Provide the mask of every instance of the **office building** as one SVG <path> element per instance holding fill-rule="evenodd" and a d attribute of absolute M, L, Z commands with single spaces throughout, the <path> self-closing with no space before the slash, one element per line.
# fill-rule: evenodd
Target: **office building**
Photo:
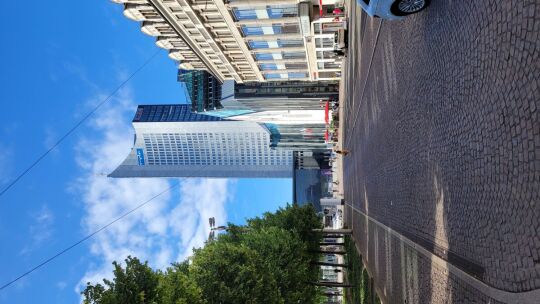
<path fill-rule="evenodd" d="M 325 137 L 326 127 L 324 123 L 324 110 L 295 110 L 289 111 L 285 110 L 273 111 L 255 111 L 239 109 L 229 109 L 225 108 L 222 110 L 210 111 L 204 112 L 205 115 L 223 118 L 236 121 L 255 122 L 264 125 L 270 133 L 270 141 L 269 143 L 272 148 L 284 149 L 292 151 L 309 151 L 327 148 Z"/>
<path fill-rule="evenodd" d="M 323 150 L 303 151 L 294 151 L 293 156 L 294 166 L 295 170 L 312 169 L 321 169 L 326 170 L 331 168 L 329 161 L 330 159 L 331 151 L 327 149 Z"/>
<path fill-rule="evenodd" d="M 222 85 L 216 78 L 206 71 L 202 70 L 184 70 L 178 69 L 178 81 L 184 84 L 191 101 L 191 110 L 194 112 L 201 112 L 211 110 L 216 110 L 222 108 L 221 102 L 222 96 Z"/>
<path fill-rule="evenodd" d="M 227 120 L 213 116 L 191 113 L 189 105 L 142 105 L 138 108 L 132 123 L 135 130 L 134 146 L 123 163 L 108 176 L 113 177 L 206 177 L 225 178 L 229 177 L 264 178 L 281 178 L 292 177 L 293 171 L 292 151 L 271 149 L 269 145 L 270 139 L 270 132 L 262 125 L 255 122 Z"/>
<path fill-rule="evenodd" d="M 142 22 L 141 30 L 148 35 L 155 36 L 157 45 L 168 50 L 171 58 L 180 62 L 180 69 L 197 70 L 206 70 L 217 77 L 219 81 L 233 80 L 238 83 L 292 80 L 338 80 L 340 76 L 341 59 L 334 51 L 334 36 L 341 29 L 346 27 L 345 17 L 340 10 L 335 10 L 335 0 L 211 0 L 112 0 L 124 4 L 124 15 L 133 20 Z"/>
<path fill-rule="evenodd" d="M 228 109 L 237 108 L 249 109 L 255 111 L 278 110 L 323 110 L 323 104 L 320 100 L 338 99 L 339 93 L 339 86 L 338 82 L 322 81 L 276 81 L 274 82 L 245 83 L 241 84 L 235 83 L 231 85 L 226 82 L 223 86 L 223 106 Z"/>
<path fill-rule="evenodd" d="M 332 183 L 332 176 L 329 174 L 331 170 L 309 169 L 295 169 L 293 177 L 293 201 L 299 205 L 312 204 L 318 211 L 322 210 L 320 202 L 320 199 L 324 197 L 331 197 L 333 193 L 331 191 L 330 186 Z"/>
<path fill-rule="evenodd" d="M 218 84 L 217 79 L 204 71 L 187 71 L 179 70 L 179 81 L 184 81 L 191 98 L 192 110 L 196 112 L 204 111 L 208 115 L 236 120 L 251 121 L 265 124 L 271 133 L 271 147 L 308 151 L 326 148 L 325 99 L 337 99 L 339 88 L 337 82 L 315 82 L 285 81 L 261 83 L 249 83 L 239 84 L 232 81 L 225 81 L 222 85 Z M 212 88 L 210 93 L 199 92 L 201 85 L 197 86 L 192 79 L 194 74 L 202 74 L 204 82 L 211 83 L 206 86 Z M 212 96 L 219 95 L 223 98 L 219 101 L 210 101 Z"/>
<path fill-rule="evenodd" d="M 339 94 L 339 83 L 335 81 L 314 81 L 310 82 L 300 81 L 276 81 L 272 82 L 265 82 L 255 83 L 253 82 L 240 84 L 236 84 L 234 91 L 236 99 L 269 98 L 279 98 L 302 99 L 318 99 L 332 97 L 337 98 Z"/>

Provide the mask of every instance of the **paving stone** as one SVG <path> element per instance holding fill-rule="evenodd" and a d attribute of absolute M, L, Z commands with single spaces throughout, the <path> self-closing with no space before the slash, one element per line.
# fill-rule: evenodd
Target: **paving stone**
<path fill-rule="evenodd" d="M 522 292 L 540 288 L 539 254 L 540 248 L 540 123 L 538 115 L 540 104 L 540 78 L 538 74 L 540 58 L 540 2 L 535 0 L 521 1 L 452 1 L 436 1 L 425 11 L 401 21 L 382 21 L 370 70 L 370 61 L 377 37 L 380 19 L 366 21 L 366 27 L 359 28 L 359 15 L 352 16 L 348 70 L 345 74 L 347 96 L 343 120 L 345 148 L 352 152 L 344 160 L 344 177 L 345 199 L 377 220 L 403 234 L 430 244 L 441 244 L 461 259 L 483 270 L 481 278 L 487 285 L 513 292 Z M 442 286 L 434 296 L 430 287 L 407 293 L 399 279 L 394 280 L 392 290 L 401 295 L 390 302 L 437 299 L 440 303 L 466 301 L 482 303 L 482 294 L 477 298 L 473 289 L 456 283 L 450 283 L 451 300 L 446 300 Z M 417 271 L 419 280 L 437 279 L 436 270 L 426 269 L 419 262 L 414 270 L 404 266 L 404 271 Z M 395 269 L 383 270 L 388 261 L 378 260 L 380 271 L 391 271 L 392 278 L 402 278 L 403 271 Z M 392 265 L 400 265 L 399 244 L 392 244 Z M 374 248 L 364 245 L 369 257 L 375 256 Z M 408 253 L 407 258 L 419 258 Z"/>

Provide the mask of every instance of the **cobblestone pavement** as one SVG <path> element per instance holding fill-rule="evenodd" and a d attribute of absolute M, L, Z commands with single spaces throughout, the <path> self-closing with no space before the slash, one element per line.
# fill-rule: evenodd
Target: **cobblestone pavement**
<path fill-rule="evenodd" d="M 364 216 L 347 207 L 346 213 L 349 217 L 348 222 L 353 228 L 357 246 L 370 270 L 370 275 L 374 278 L 378 294 L 384 303 L 488 303 L 493 304 L 502 303 L 478 291 L 472 286 L 450 272 L 445 268 L 438 265 L 384 229 L 367 220 Z"/>
<path fill-rule="evenodd" d="M 384 21 L 367 17 L 357 8 L 351 7 L 349 66 L 344 75 L 347 100 L 344 105 L 344 148 L 352 152 L 345 157 L 343 166 L 345 199 L 367 214 L 494 288 L 514 292 L 524 292 L 540 288 L 540 83 L 540 2 L 535 0 L 513 1 L 448 1 L 438 0 L 423 12 L 401 21 Z M 424 273 L 416 283 L 423 287 L 420 292 L 431 296 L 438 279 L 444 276 L 447 286 L 457 286 L 451 276 L 439 274 L 414 256 L 416 273 Z M 460 298 L 481 303 L 486 301 L 466 296 L 465 289 L 446 287 L 453 296 L 444 298 L 431 297 L 433 301 L 461 303 Z M 390 302 L 402 303 L 408 296 L 398 281 L 394 281 L 392 295 Z M 397 259 L 407 255 L 408 249 L 395 246 L 387 256 Z M 402 275 L 399 269 L 390 268 L 397 279 Z M 419 294 L 419 302 L 426 303 L 424 296 Z"/>

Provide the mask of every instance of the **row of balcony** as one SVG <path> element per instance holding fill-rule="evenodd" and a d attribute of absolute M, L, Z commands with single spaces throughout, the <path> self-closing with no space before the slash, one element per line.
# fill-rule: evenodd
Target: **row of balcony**
<path fill-rule="evenodd" d="M 245 3 L 238 1 L 228 1 L 227 5 L 221 0 L 147 0 L 111 0 L 124 5 L 124 14 L 127 18 L 141 22 L 141 31 L 150 36 L 156 37 L 156 45 L 169 51 L 169 58 L 181 62 L 179 68 L 184 69 L 207 70 L 221 80 L 234 80 L 239 83 L 253 81 L 274 81 L 283 78 L 309 79 L 309 73 L 305 43 L 299 26 L 298 9 L 294 0 L 280 0 L 271 6 L 262 2 L 255 8 L 245 8 Z M 305 63 L 289 69 L 286 63 Z"/>

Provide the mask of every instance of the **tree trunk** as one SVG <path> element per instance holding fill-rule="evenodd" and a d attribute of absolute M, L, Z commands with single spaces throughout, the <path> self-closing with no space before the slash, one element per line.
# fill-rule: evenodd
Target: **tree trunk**
<path fill-rule="evenodd" d="M 326 234 L 322 237 L 327 238 L 340 238 L 344 237 L 344 235 L 338 234 Z"/>
<path fill-rule="evenodd" d="M 349 266 L 348 264 L 344 264 L 334 263 L 326 262 L 312 261 L 311 263 L 312 265 L 327 266 L 343 267 L 348 268 Z"/>
<path fill-rule="evenodd" d="M 324 234 L 344 234 L 351 235 L 352 233 L 352 229 L 331 229 L 325 228 L 327 229 L 313 229 L 314 232 L 321 232 Z"/>
<path fill-rule="evenodd" d="M 346 254 L 346 251 L 339 251 L 323 250 L 312 250 L 314 251 L 309 251 L 313 253 L 328 254 L 339 254 L 343 255 Z"/>
<path fill-rule="evenodd" d="M 331 287 L 337 287 L 350 288 L 354 286 L 349 284 L 344 283 L 332 282 L 311 282 L 309 283 L 316 286 Z"/>
<path fill-rule="evenodd" d="M 334 293 L 335 292 L 324 292 L 323 294 L 327 296 L 342 296 L 343 294 L 338 292 Z"/>

